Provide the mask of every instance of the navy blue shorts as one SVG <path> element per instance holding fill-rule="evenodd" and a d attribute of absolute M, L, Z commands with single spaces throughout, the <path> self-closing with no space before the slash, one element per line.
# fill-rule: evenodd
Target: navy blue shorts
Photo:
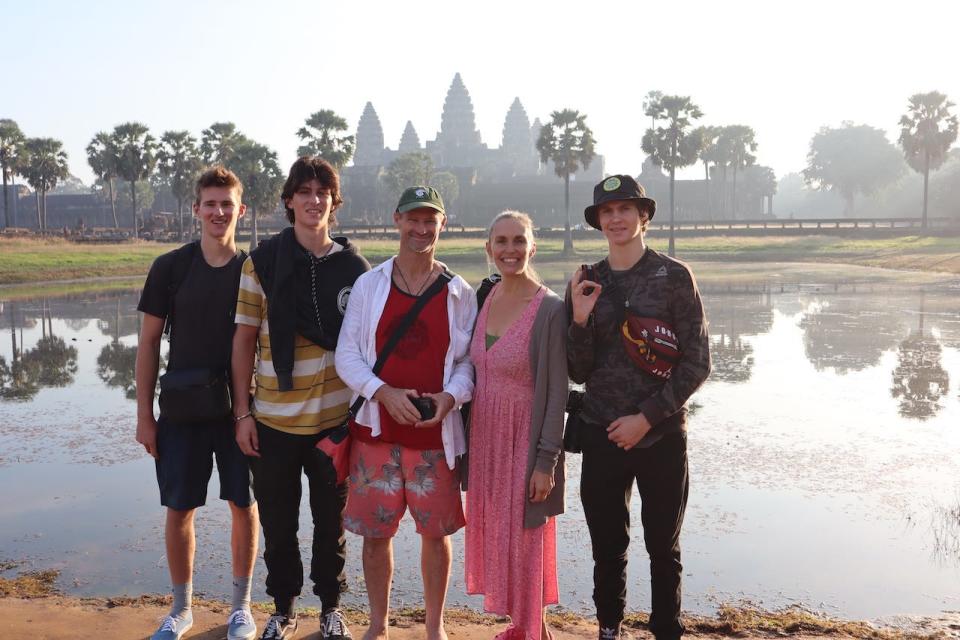
<path fill-rule="evenodd" d="M 175 510 L 188 510 L 205 505 L 208 485 L 211 476 L 215 456 L 220 482 L 220 498 L 234 503 L 239 507 L 248 507 L 254 503 L 251 487 L 251 476 L 248 462 L 236 442 L 233 422 L 229 418 L 219 423 L 186 425 L 173 423 L 162 417 L 158 421 L 156 472 L 162 505 Z"/>

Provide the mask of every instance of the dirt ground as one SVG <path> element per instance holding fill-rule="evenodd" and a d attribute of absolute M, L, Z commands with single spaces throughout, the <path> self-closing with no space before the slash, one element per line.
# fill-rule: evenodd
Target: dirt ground
<path fill-rule="evenodd" d="M 28 638 L 44 640 L 74 640 L 90 638 L 101 640 L 124 640 L 148 638 L 168 609 L 168 599 L 152 597 L 133 599 L 81 599 L 55 595 L 35 598 L 0 597 L 0 619 L 4 638 Z M 799 622 L 788 626 L 741 628 L 721 624 L 723 619 L 716 619 L 716 627 L 709 627 L 705 621 L 697 622 L 690 636 L 704 639 L 735 638 L 790 638 L 794 640 L 811 640 L 815 638 L 857 638 L 888 639 L 960 637 L 960 615 L 951 614 L 936 620 L 914 621 L 917 625 L 911 630 L 878 630 L 860 623 L 841 623 L 833 626 Z M 504 623 L 468 612 L 452 611 L 448 617 L 447 630 L 450 640 L 490 640 L 504 627 Z M 225 619 L 228 613 L 225 606 L 215 603 L 194 605 L 194 627 L 185 637 L 194 640 L 222 640 L 226 634 Z M 552 616 L 551 624 L 556 640 L 572 640 L 596 637 L 596 627 L 587 621 L 569 616 Z M 397 640 L 415 640 L 425 635 L 417 613 L 399 616 L 391 621 L 390 638 Z M 321 637 L 317 615 L 302 614 L 298 639 L 317 640 Z M 355 638 L 359 640 L 366 628 L 360 621 L 364 614 L 350 611 L 351 629 Z M 261 631 L 269 614 L 265 610 L 256 610 L 255 617 Z M 652 637 L 644 631 L 631 629 L 631 636 L 637 640 Z"/>

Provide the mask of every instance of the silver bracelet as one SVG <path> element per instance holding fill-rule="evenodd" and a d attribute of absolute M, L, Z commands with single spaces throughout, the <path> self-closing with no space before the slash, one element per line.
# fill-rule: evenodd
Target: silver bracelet
<path fill-rule="evenodd" d="M 242 415 L 238 416 L 234 416 L 233 420 L 236 423 L 248 417 L 252 417 L 253 416 L 252 411 L 248 411 L 248 412 Z"/>

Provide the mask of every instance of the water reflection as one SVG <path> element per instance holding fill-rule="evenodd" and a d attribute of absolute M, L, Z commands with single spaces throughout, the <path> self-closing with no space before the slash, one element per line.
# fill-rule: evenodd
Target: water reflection
<path fill-rule="evenodd" d="M 112 323 L 103 321 L 98 323 L 101 331 L 108 335 L 112 335 L 112 342 L 103 346 L 97 358 L 97 375 L 108 387 L 121 389 L 126 397 L 131 400 L 136 400 L 135 369 L 137 350 L 135 345 L 128 346 L 121 343 L 120 339 L 124 329 L 125 319 L 121 314 L 121 301 L 119 297 L 116 301 L 115 315 Z M 135 317 L 134 334 L 139 336 L 140 324 L 140 317 L 138 313 Z M 161 370 L 164 365 L 161 357 Z"/>
<path fill-rule="evenodd" d="M 66 344 L 62 337 L 54 335 L 52 314 L 46 300 L 42 300 L 39 319 L 42 333 L 32 349 L 24 349 L 22 334 L 20 344 L 17 343 L 17 316 L 15 304 L 10 304 L 9 316 L 12 347 L 9 365 L 4 356 L 0 356 L 0 399 L 23 401 L 31 399 L 43 387 L 64 387 L 72 384 L 77 370 L 77 349 Z"/>
<path fill-rule="evenodd" d="M 804 330 L 804 347 L 806 356 L 817 371 L 833 370 L 842 375 L 877 365 L 885 351 L 892 349 L 902 335 L 902 321 L 895 308 L 891 306 L 883 295 L 842 295 L 817 298 L 803 315 L 800 325 Z"/>
<path fill-rule="evenodd" d="M 960 469 L 960 401 L 950 383 L 960 378 L 960 291 L 956 279 L 926 280 L 870 270 L 854 274 L 871 282 L 852 282 L 846 270 L 825 276 L 791 267 L 773 273 L 758 269 L 746 278 L 739 268 L 713 274 L 696 269 L 710 325 L 715 372 L 696 397 L 690 419 L 691 497 L 684 537 L 686 602 L 691 611 L 709 612 L 717 601 L 753 597 L 775 607 L 797 601 L 834 603 L 841 614 L 870 617 L 895 610 L 921 612 L 926 607 L 957 607 L 956 585 L 960 577 L 960 519 L 944 507 L 933 530 L 926 526 L 902 527 L 906 513 L 917 526 L 929 522 L 931 505 L 958 505 L 953 492 Z M 135 442 L 134 368 L 138 327 L 136 290 L 4 302 L 0 292 L 0 342 L 0 486 L 17 488 L 0 494 L 0 537 L 5 555 L 63 569 L 63 586 L 76 595 L 159 592 L 167 590 L 160 515 L 152 461 Z M 558 522 L 561 601 L 573 610 L 590 610 L 590 552 L 576 490 L 580 458 L 569 456 L 567 512 Z M 228 511 L 212 501 L 201 517 L 199 536 L 208 555 L 198 559 L 197 588 L 220 598 L 229 570 Z M 419 566 L 399 562 L 393 594 L 405 604 L 420 603 Z M 347 572 L 354 588 L 362 588 L 359 541 L 350 538 Z M 397 543 L 399 559 L 415 553 L 419 540 L 406 520 Z M 453 604 L 479 605 L 463 594 L 462 566 L 456 558 L 450 597 Z M 631 580 L 630 609 L 645 607 L 650 594 L 646 582 Z M 563 291 L 565 267 L 540 271 L 555 290 Z M 630 551 L 631 567 L 644 567 L 647 560 L 637 537 Z M 348 594 L 348 604 L 363 604 L 363 592 Z M 256 584 L 262 589 L 262 563 L 258 562 Z M 637 500 L 631 512 L 640 521 Z"/>
<path fill-rule="evenodd" d="M 924 331 L 924 297 L 921 296 L 918 328 L 899 344 L 897 352 L 897 365 L 892 374 L 891 396 L 899 401 L 898 406 L 900 415 L 925 421 L 937 414 L 943 407 L 941 401 L 949 390 L 949 375 L 942 365 L 942 347 L 938 340 Z"/>
<path fill-rule="evenodd" d="M 711 355 L 713 367 L 710 379 L 734 383 L 743 383 L 750 380 L 754 363 L 754 347 L 743 337 L 763 334 L 769 331 L 773 321 L 773 305 L 771 292 L 768 287 L 757 293 L 742 293 L 728 288 L 710 286 L 705 301 L 708 315 L 711 340 Z"/>

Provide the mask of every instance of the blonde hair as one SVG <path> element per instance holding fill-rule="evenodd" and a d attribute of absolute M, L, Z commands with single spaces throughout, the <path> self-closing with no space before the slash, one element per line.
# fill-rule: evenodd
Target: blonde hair
<path fill-rule="evenodd" d="M 534 224 L 530 215 L 524 212 L 516 210 L 504 210 L 493 218 L 488 228 L 488 244 L 492 237 L 492 233 L 495 226 L 499 221 L 506 219 L 514 220 L 520 223 L 529 234 L 532 247 L 535 242 L 534 228 Z M 526 270 L 535 281 L 541 284 L 544 282 L 528 260 Z"/>

